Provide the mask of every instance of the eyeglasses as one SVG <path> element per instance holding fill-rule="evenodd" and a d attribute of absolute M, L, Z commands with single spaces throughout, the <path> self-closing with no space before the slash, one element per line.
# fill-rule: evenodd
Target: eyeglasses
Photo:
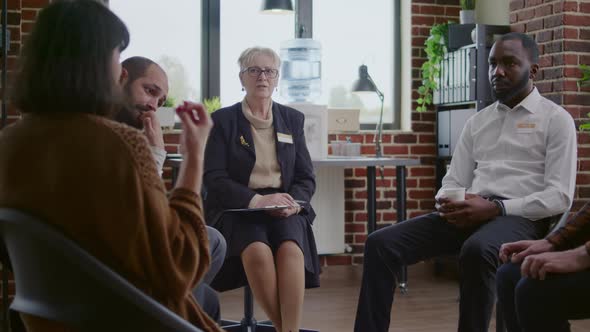
<path fill-rule="evenodd" d="M 242 70 L 241 73 L 246 72 L 247 72 L 250 77 L 258 78 L 263 72 L 267 78 L 274 79 L 278 77 L 279 71 L 276 69 L 263 69 L 259 67 L 248 67 Z"/>

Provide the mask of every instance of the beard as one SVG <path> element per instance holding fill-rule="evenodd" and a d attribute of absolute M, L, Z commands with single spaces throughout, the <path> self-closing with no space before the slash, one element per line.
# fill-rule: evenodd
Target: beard
<path fill-rule="evenodd" d="M 131 105 L 126 104 L 114 115 L 114 120 L 118 122 L 123 123 L 140 130 L 143 129 L 143 123 L 140 119 L 140 113 L 135 107 Z"/>
<path fill-rule="evenodd" d="M 502 91 L 497 91 L 493 88 L 493 84 L 490 84 L 492 95 L 493 97 L 502 103 L 505 104 L 510 101 L 515 97 L 523 92 L 527 86 L 529 81 L 529 72 L 525 71 L 517 82 L 512 87 L 503 89 Z"/>

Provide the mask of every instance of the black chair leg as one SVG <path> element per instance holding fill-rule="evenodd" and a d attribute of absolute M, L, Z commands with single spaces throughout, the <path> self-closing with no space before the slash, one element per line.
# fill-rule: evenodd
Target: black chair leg
<path fill-rule="evenodd" d="M 244 287 L 244 318 L 239 322 L 235 321 L 223 320 L 221 322 L 221 327 L 228 332 L 276 332 L 275 328 L 272 325 L 272 321 L 256 321 L 253 312 L 253 295 L 249 286 L 248 285 Z M 316 330 L 300 329 L 299 332 L 319 332 Z"/>

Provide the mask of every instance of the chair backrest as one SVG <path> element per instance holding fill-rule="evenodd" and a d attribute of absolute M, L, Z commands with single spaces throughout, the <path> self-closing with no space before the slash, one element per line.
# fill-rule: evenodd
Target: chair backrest
<path fill-rule="evenodd" d="M 66 324 L 84 331 L 168 331 L 197 332 L 201 331 L 147 295 L 85 251 L 53 227 L 30 215 L 14 209 L 0 208 L 0 237 L 5 243 L 12 265 L 16 286 L 16 293 L 11 309 Z"/>

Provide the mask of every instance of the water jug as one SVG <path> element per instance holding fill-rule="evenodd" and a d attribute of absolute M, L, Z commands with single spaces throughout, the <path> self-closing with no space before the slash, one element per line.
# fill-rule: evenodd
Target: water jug
<path fill-rule="evenodd" d="M 286 99 L 288 103 L 299 102 L 313 102 L 321 95 L 321 46 L 319 42 L 312 39 L 303 38 L 284 41 L 281 45 L 280 55 L 282 59 L 280 88 L 281 96 Z"/>

